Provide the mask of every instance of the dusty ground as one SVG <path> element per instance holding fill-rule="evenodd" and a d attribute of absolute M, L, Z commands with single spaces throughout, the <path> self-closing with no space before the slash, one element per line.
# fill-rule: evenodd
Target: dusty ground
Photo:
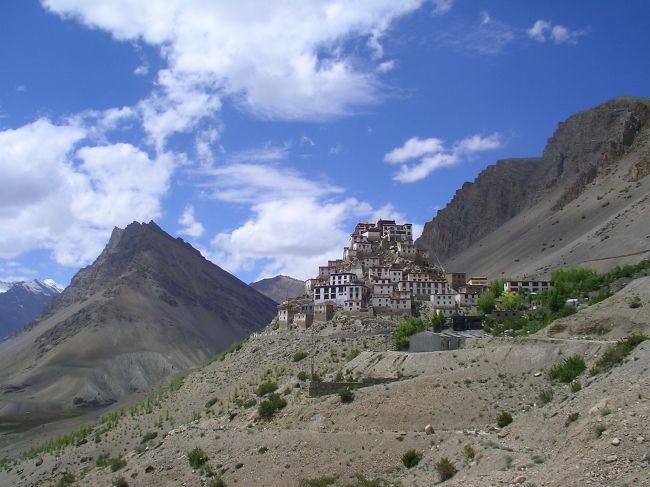
<path fill-rule="evenodd" d="M 567 385 L 550 382 L 545 371 L 568 356 L 581 355 L 590 367 L 617 336 L 615 332 L 589 339 L 569 333 L 573 338 L 541 337 L 477 340 L 463 351 L 410 354 L 386 350 L 385 322 L 369 327 L 353 322 L 309 333 L 268 334 L 249 339 L 240 350 L 188 375 L 182 387 L 151 408 L 151 412 L 133 417 L 127 414 L 114 429 L 78 447 L 69 447 L 57 456 L 47 454 L 11 465 L 0 476 L 0 485 L 54 485 L 66 471 L 74 474 L 78 485 L 109 486 L 122 476 L 130 486 L 209 485 L 209 478 L 188 464 L 187 453 L 197 446 L 205 450 L 211 470 L 222 473 L 226 485 L 299 486 L 300 480 L 339 475 L 338 486 L 351 484 L 356 474 L 385 481 L 387 485 L 428 486 L 440 481 L 434 465 L 446 456 L 459 472 L 442 485 L 485 486 L 499 485 L 558 486 L 649 486 L 650 479 L 650 342 L 642 343 L 618 368 L 592 378 L 586 373 L 579 378 L 583 388 L 573 394 Z M 398 381 L 357 390 L 353 403 L 343 405 L 337 395 L 309 398 L 306 383 L 295 378 L 299 371 L 310 371 L 310 357 L 294 363 L 294 352 L 315 350 L 314 367 L 325 379 L 331 378 L 339 371 L 359 377 L 401 377 Z M 632 282 L 620 295 L 574 316 L 585 321 L 628 315 L 641 325 L 650 323 L 650 303 L 644 297 L 641 308 L 631 309 L 626 298 L 636 292 L 648 297 L 648 279 Z M 237 406 L 252 397 L 264 374 L 276 381 L 289 404 L 271 422 L 257 419 L 257 406 Z M 116 472 L 94 465 L 101 454 L 123 455 L 127 466 Z M 16 456 L 21 448 L 44 440 L 33 433 L 17 438 L 0 455 Z M 407 449 L 417 449 L 424 456 L 416 468 L 406 469 L 400 459 Z M 503 410 L 512 413 L 513 423 L 501 430 L 496 425 L 496 418 Z M 147 432 L 158 432 L 158 437 L 136 451 Z M 544 405 L 539 392 L 553 389 L 553 399 Z M 430 423 L 435 433 L 427 435 L 423 429 Z M 467 445 L 476 452 L 472 460 L 466 452 Z M 220 399 L 206 410 L 205 403 L 214 398 Z M 619 446 L 611 445 L 614 438 L 620 438 Z"/>

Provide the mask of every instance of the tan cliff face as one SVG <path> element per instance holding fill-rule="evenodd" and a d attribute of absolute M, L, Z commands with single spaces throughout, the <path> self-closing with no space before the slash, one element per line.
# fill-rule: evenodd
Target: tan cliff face
<path fill-rule="evenodd" d="M 93 264 L 79 271 L 67 289 L 53 302 L 45 316 L 0 346 L 0 389 L 4 391 L 0 414 L 18 414 L 22 411 L 55 410 L 105 405 L 135 392 L 147 390 L 171 376 L 193 366 L 266 325 L 274 315 L 275 303 L 225 271 L 203 258 L 199 252 L 180 239 L 175 239 L 152 222 L 148 224 L 132 223 L 123 230 L 115 230 L 106 248 Z"/>
<path fill-rule="evenodd" d="M 416 241 L 418 247 L 428 250 L 446 265 L 497 276 L 502 272 L 512 274 L 520 269 L 515 260 L 527 259 L 526 273 L 544 273 L 554 265 L 579 262 L 578 256 L 598 248 L 600 236 L 595 233 L 620 211 L 642 212 L 643 205 L 628 209 L 645 195 L 650 155 L 650 99 L 617 98 L 575 115 L 560 125 L 548 142 L 541 158 L 503 160 L 485 169 L 473 183 L 466 183 L 456 194 L 450 203 L 425 225 L 422 237 Z M 548 254 L 526 253 L 522 247 L 560 248 L 581 238 L 591 241 L 582 243 L 584 252 L 568 248 L 552 262 L 546 262 Z M 633 238 L 617 243 L 617 249 L 602 249 L 602 254 L 622 255 L 642 250 L 644 245 Z M 619 192 L 624 194 L 626 205 L 612 203 L 609 208 L 601 206 Z M 535 235 L 536 241 L 526 242 L 526 238 L 534 234 L 533 230 L 548 219 L 548 225 Z M 503 268 L 497 273 L 497 265 L 487 266 L 488 257 Z M 526 244 L 517 250 L 519 240 Z"/>

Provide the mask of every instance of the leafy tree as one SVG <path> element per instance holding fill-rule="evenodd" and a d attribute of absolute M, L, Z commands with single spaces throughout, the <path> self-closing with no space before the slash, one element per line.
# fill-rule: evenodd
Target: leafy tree
<path fill-rule="evenodd" d="M 435 332 L 441 332 L 446 324 L 446 320 L 445 316 L 441 313 L 434 313 L 434 314 L 431 319 L 431 323 L 432 327 Z"/>
<path fill-rule="evenodd" d="M 427 327 L 426 323 L 422 321 L 422 319 L 418 317 L 409 317 L 400 321 L 393 333 L 393 340 L 397 349 L 400 350 L 406 350 L 409 346 L 409 337 L 414 334 L 426 329 Z"/>
<path fill-rule="evenodd" d="M 522 308 L 522 297 L 518 293 L 514 292 L 504 292 L 500 295 L 500 305 L 502 309 L 507 310 L 516 310 Z"/>
<path fill-rule="evenodd" d="M 495 295 L 491 289 L 481 294 L 478 301 L 478 305 L 479 309 L 484 313 L 482 314 L 488 314 L 492 312 L 495 308 Z"/>

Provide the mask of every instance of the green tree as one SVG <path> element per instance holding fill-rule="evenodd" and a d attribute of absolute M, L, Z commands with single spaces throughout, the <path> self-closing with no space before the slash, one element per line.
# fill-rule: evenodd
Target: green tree
<path fill-rule="evenodd" d="M 432 327 L 435 332 L 441 332 L 443 329 L 446 322 L 446 320 L 445 316 L 441 313 L 434 313 L 434 314 L 431 319 L 431 323 Z"/>
<path fill-rule="evenodd" d="M 518 293 L 514 292 L 504 292 L 500 295 L 500 307 L 505 310 L 515 310 L 519 308 L 520 300 Z"/>
<path fill-rule="evenodd" d="M 495 294 L 491 289 L 480 295 L 478 302 L 478 306 L 481 311 L 485 314 L 489 314 L 494 310 L 495 306 Z"/>

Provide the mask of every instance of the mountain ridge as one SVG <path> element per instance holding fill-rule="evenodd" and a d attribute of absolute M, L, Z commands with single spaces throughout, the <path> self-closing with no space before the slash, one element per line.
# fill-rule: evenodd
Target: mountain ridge
<path fill-rule="evenodd" d="M 275 314 L 275 303 L 206 259 L 188 244 L 167 234 L 153 222 L 147 224 L 134 222 L 123 229 L 115 228 L 105 249 L 92 264 L 79 271 L 70 284 L 51 304 L 41 319 L 32 323 L 18 335 L 0 345 L 0 387 L 5 393 L 0 409 L 0 415 L 19 412 L 25 409 L 62 410 L 79 407 L 94 407 L 112 403 L 134 392 L 146 390 L 181 371 L 199 364 L 213 354 L 266 325 Z"/>
<path fill-rule="evenodd" d="M 445 207 L 424 228 L 423 235 L 415 242 L 418 247 L 429 250 L 432 256 L 442 261 L 447 267 L 485 273 L 497 278 L 501 273 L 537 275 L 547 273 L 554 266 L 587 260 L 587 250 L 579 251 L 584 258 L 577 258 L 575 249 L 567 248 L 552 262 L 547 262 L 547 255 L 533 255 L 522 249 L 512 253 L 507 250 L 518 245 L 517 236 L 531 248 L 545 242 L 557 249 L 569 240 L 576 241 L 583 237 L 591 241 L 585 246 L 591 250 L 603 248 L 597 257 L 614 256 L 637 252 L 650 247 L 636 242 L 638 236 L 632 235 L 630 242 L 618 241 L 620 249 L 609 249 L 599 245 L 598 229 L 617 217 L 613 210 L 639 212 L 646 204 L 642 201 L 647 191 L 647 176 L 650 172 L 650 99 L 619 97 L 573 115 L 559 125 L 554 134 L 550 137 L 541 157 L 501 160 L 482 171 L 473 182 L 464 184 Z M 538 241 L 520 238 L 537 227 L 532 218 L 538 223 L 550 219 L 545 232 L 537 234 Z M 613 204 L 611 191 L 623 192 L 630 205 Z M 563 217 L 572 219 L 575 228 L 550 225 Z M 517 260 L 527 259 L 531 264 L 527 266 L 515 265 Z M 489 253 L 498 254 L 493 265 L 488 263 Z M 609 209 L 597 202 L 612 203 Z M 627 207 L 633 204 L 641 204 L 636 210 Z M 621 222 L 624 227 L 634 222 Z M 614 258 L 610 264 L 615 265 L 619 262 Z M 573 231 L 579 227 L 583 234 Z"/>

